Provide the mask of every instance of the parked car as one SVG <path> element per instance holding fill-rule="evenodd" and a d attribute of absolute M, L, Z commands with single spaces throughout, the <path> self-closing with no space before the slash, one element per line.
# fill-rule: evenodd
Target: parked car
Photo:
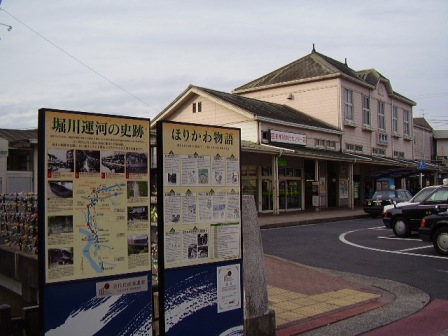
<path fill-rule="evenodd" d="M 424 217 L 421 221 L 419 230 L 419 234 L 422 241 L 427 242 L 432 242 L 435 249 L 438 254 L 444 255 L 448 255 L 448 211 L 439 212 L 436 208 L 436 214 L 431 215 Z"/>
<path fill-rule="evenodd" d="M 412 197 L 411 193 L 407 190 L 403 189 L 395 189 L 391 190 L 376 191 L 373 195 L 372 198 L 365 201 L 363 209 L 367 213 L 373 218 L 377 217 L 383 213 L 384 206 L 391 204 L 394 202 L 398 203 L 406 201 L 409 201 Z"/>
<path fill-rule="evenodd" d="M 416 195 L 407 202 L 395 203 L 384 207 L 383 223 L 387 228 L 391 228 L 397 237 L 408 237 L 413 231 L 417 232 L 420 226 L 420 223 L 423 217 L 436 213 L 440 209 L 448 209 L 448 179 L 447 184 L 436 186 L 432 186 L 421 189 Z"/>

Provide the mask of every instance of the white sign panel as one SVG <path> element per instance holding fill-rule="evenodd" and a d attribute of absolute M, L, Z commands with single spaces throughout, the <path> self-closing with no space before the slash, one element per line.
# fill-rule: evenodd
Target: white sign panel
<path fill-rule="evenodd" d="M 307 138 L 305 134 L 299 134 L 287 132 L 272 130 L 270 130 L 270 136 L 271 142 L 276 142 L 292 144 L 301 145 L 306 145 L 307 143 Z"/>
<path fill-rule="evenodd" d="M 139 277 L 128 278 L 122 279 L 109 281 L 105 281 L 96 283 L 96 297 L 99 298 L 140 292 L 146 292 L 148 289 L 148 280 L 146 276 L 141 276 Z"/>
<path fill-rule="evenodd" d="M 241 303 L 240 268 L 240 264 L 236 264 L 219 267 L 217 269 L 217 285 L 218 313 L 220 313 L 236 309 L 241 308 Z"/>

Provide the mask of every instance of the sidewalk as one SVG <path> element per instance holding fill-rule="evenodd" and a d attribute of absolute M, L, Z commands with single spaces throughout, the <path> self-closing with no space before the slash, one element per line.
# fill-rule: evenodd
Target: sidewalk
<path fill-rule="evenodd" d="M 269 307 L 275 311 L 276 327 L 276 336 L 309 335 L 360 335 L 369 331 L 383 326 L 412 314 L 425 306 L 429 301 L 429 297 L 420 291 L 403 284 L 399 285 L 399 291 L 396 283 L 392 284 L 388 281 L 310 267 L 279 258 L 266 255 L 265 262 L 267 275 Z M 363 218 L 368 218 L 361 207 L 354 209 L 345 209 L 323 210 L 319 212 L 304 212 L 276 215 L 259 215 L 259 222 L 261 229 L 285 227 L 289 226 Z M 404 301 L 408 295 L 416 299 L 412 302 Z M 387 311 L 386 315 L 381 310 Z M 342 320 L 344 325 L 340 326 Z"/>

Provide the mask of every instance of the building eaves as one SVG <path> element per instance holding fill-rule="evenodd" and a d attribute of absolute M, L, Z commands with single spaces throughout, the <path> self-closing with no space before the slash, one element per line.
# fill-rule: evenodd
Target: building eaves
<path fill-rule="evenodd" d="M 417 103 L 410 99 L 394 91 L 393 92 L 392 97 L 395 97 L 393 98 L 398 99 L 413 106 L 416 106 L 417 104 Z"/>
<path fill-rule="evenodd" d="M 448 139 L 448 130 L 433 130 L 433 135 L 434 139 Z"/>
<path fill-rule="evenodd" d="M 24 141 L 28 141 L 32 139 L 34 140 L 38 139 L 38 130 L 36 129 L 29 130 L 11 129 L 0 129 L 0 138 L 3 138 L 7 140 L 11 143 L 21 142 Z"/>
<path fill-rule="evenodd" d="M 278 154 L 282 155 L 297 156 L 304 158 L 324 159 L 332 161 L 347 161 L 351 162 L 355 161 L 353 157 L 339 151 L 332 151 L 328 150 L 311 148 L 297 145 L 287 144 L 276 144 L 276 146 L 272 146 L 271 144 L 258 144 L 254 142 L 242 140 L 241 143 L 242 151 L 246 151 L 261 152 Z"/>
<path fill-rule="evenodd" d="M 171 109 L 182 100 L 183 97 L 190 91 L 193 86 L 191 84 L 182 92 L 167 106 L 151 120 L 151 128 L 154 129 L 155 125 L 158 120 L 163 118 L 169 111 Z"/>
<path fill-rule="evenodd" d="M 421 117 L 415 117 L 414 119 L 413 117 L 413 122 L 414 126 L 418 126 L 425 129 L 429 131 L 432 131 L 432 128 L 426 120 L 425 118 Z"/>

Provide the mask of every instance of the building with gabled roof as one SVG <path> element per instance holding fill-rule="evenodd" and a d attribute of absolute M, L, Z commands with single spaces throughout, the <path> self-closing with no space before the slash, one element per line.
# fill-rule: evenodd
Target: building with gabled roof
<path fill-rule="evenodd" d="M 434 143 L 433 133 L 433 129 L 426 120 L 425 118 L 421 117 L 414 117 L 413 120 L 414 140 L 413 138 L 414 146 L 414 160 L 420 161 L 431 162 L 435 158 Z"/>
<path fill-rule="evenodd" d="M 160 119 L 191 123 L 236 127 L 241 129 L 242 142 L 243 192 L 254 194 L 259 211 L 284 211 L 311 208 L 315 203 L 321 207 L 342 206 L 351 207 L 361 204 L 375 189 L 395 187 L 414 189 L 409 183 L 409 176 L 420 173 L 417 168 L 419 162 L 414 155 L 414 129 L 412 111 L 415 102 L 393 90 L 390 80 L 374 69 L 356 71 L 348 66 L 347 61 L 343 63 L 317 52 L 314 47 L 311 53 L 278 69 L 238 87 L 229 93 L 191 85 L 158 115 L 153 120 L 152 128 Z M 428 162 L 427 178 L 435 178 L 438 167 Z M 289 138 L 303 139 L 293 143 L 278 140 Z M 294 191 L 288 191 L 288 186 L 293 186 Z"/>
<path fill-rule="evenodd" d="M 445 166 L 448 166 L 448 130 L 435 130 L 433 131 L 433 135 L 435 146 L 434 144 L 435 150 L 436 162 L 441 164 Z"/>

